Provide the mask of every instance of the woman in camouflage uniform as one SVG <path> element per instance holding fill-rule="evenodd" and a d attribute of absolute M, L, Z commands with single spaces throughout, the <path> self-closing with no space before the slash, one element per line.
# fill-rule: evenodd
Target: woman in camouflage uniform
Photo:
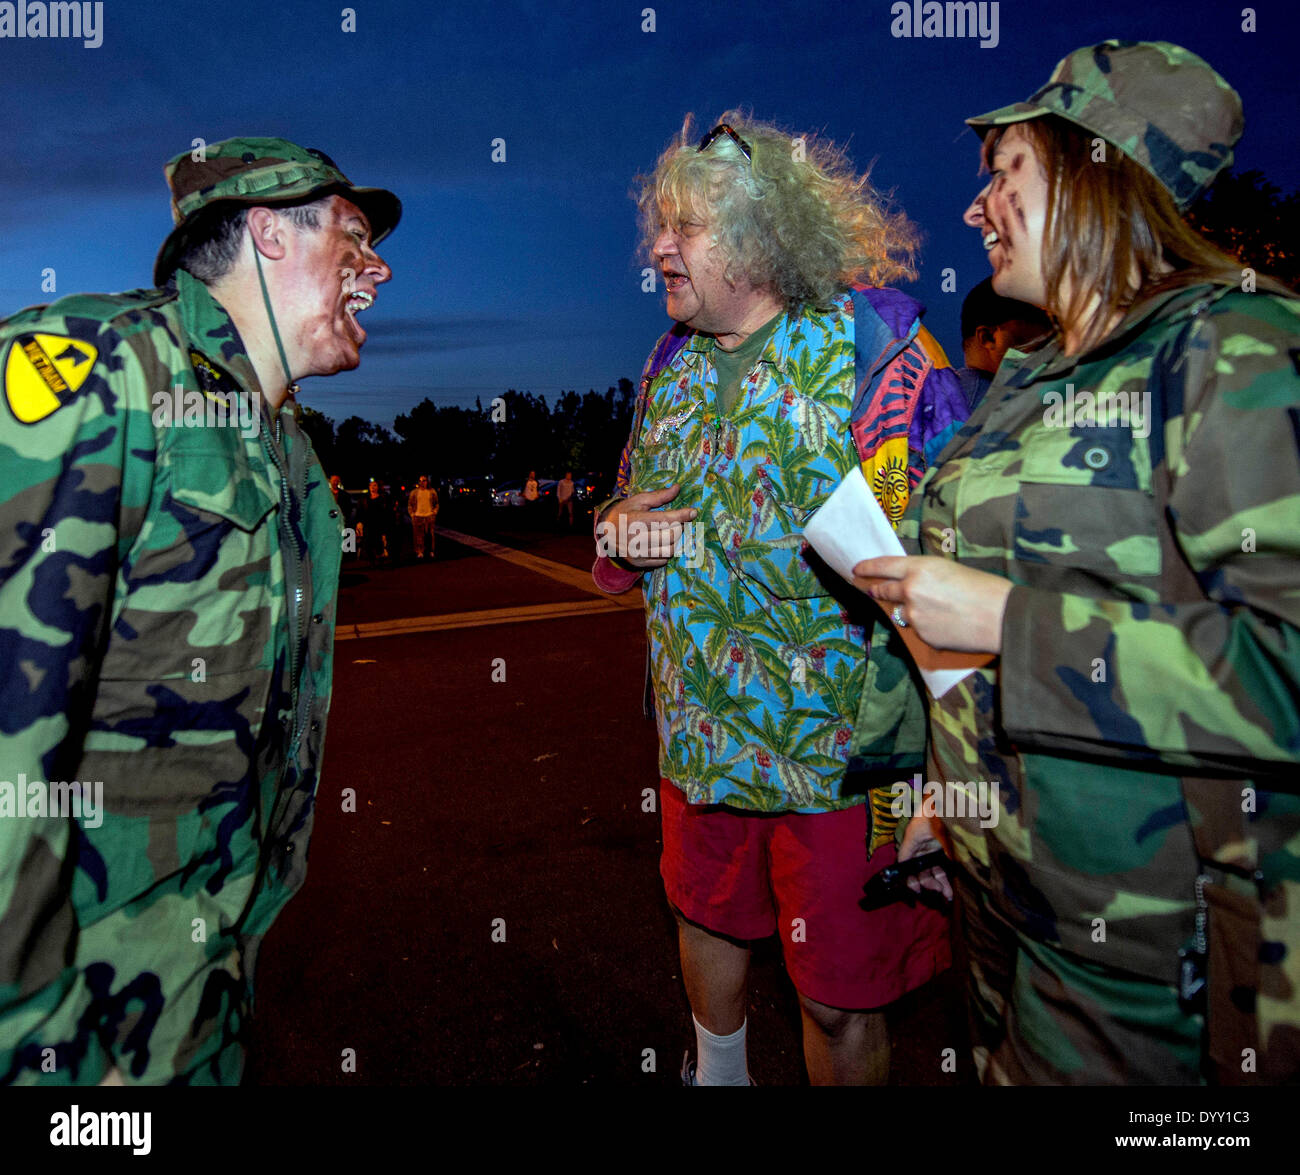
<path fill-rule="evenodd" d="M 860 563 L 861 586 L 933 646 L 998 655 L 932 704 L 928 773 L 945 788 L 944 819 L 911 822 L 903 857 L 947 841 L 968 948 L 976 1062 L 986 1083 L 1273 1083 L 1300 1073 L 1300 812 L 1295 765 L 1300 756 L 1300 461 L 1300 301 L 1199 238 L 1179 215 L 1229 162 L 1244 123 L 1238 96 L 1202 59 L 1169 43 L 1106 43 L 1071 53 L 1034 97 L 973 120 L 992 179 L 965 215 L 988 249 L 996 292 L 1044 306 L 1058 328 L 1037 350 L 1009 355 L 983 403 L 922 484 L 902 528 L 916 555 Z M 994 826 L 955 816 L 954 793 L 981 785 L 999 794 Z M 943 871 L 930 871 L 919 884 L 948 891 Z"/>

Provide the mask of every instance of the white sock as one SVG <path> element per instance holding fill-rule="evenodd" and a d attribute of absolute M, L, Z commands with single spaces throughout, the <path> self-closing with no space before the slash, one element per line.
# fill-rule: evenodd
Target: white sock
<path fill-rule="evenodd" d="M 724 1036 L 715 1035 L 703 1027 L 693 1016 L 697 1039 L 697 1059 L 695 1083 L 700 1086 L 748 1086 L 750 1082 L 747 1067 L 746 1032 L 747 1019 L 735 1033 Z"/>

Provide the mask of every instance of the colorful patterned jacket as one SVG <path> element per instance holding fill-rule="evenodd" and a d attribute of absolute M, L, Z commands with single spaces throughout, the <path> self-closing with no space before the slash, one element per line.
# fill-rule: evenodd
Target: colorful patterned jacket
<path fill-rule="evenodd" d="M 960 389 L 942 351 L 920 324 L 921 306 L 896 290 L 866 289 L 838 297 L 831 311 L 784 315 L 728 417 L 717 416 L 711 337 L 676 328 L 661 340 L 646 367 L 632 433 L 620 464 L 618 496 L 683 484 L 672 506 L 699 507 L 696 549 L 646 576 L 647 617 L 663 772 L 696 804 L 721 803 L 763 811 L 826 811 L 863 803 L 871 787 L 887 787 L 921 767 L 925 714 L 901 644 L 871 603 L 861 603 L 828 569 L 810 563 L 801 537 L 803 524 L 858 461 L 892 520 L 899 520 L 911 488 L 965 418 Z M 593 575 L 604 590 L 627 590 L 640 575 L 598 558 Z M 874 843 L 893 837 L 893 822 L 876 822 Z M 875 815 L 888 815 L 887 791 L 873 793 Z"/>

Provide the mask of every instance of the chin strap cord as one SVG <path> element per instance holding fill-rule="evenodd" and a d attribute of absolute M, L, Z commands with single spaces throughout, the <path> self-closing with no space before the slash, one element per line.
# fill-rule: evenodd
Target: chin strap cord
<path fill-rule="evenodd" d="M 285 376 L 287 396 L 295 397 L 299 388 L 293 381 L 286 355 L 276 321 L 263 271 L 260 253 L 254 241 L 254 254 L 263 301 Z"/>

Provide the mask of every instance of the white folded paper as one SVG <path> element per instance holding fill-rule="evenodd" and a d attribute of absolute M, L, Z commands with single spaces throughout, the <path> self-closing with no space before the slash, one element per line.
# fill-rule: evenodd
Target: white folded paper
<path fill-rule="evenodd" d="M 803 535 L 829 566 L 849 582 L 853 582 L 853 567 L 863 560 L 881 556 L 900 556 L 906 554 L 895 532 L 868 486 L 860 468 L 855 468 L 807 523 Z M 975 670 L 993 660 L 991 655 L 938 650 L 925 643 L 911 626 L 897 628 L 933 697 L 938 698 Z M 887 615 L 893 610 L 880 601 Z"/>

